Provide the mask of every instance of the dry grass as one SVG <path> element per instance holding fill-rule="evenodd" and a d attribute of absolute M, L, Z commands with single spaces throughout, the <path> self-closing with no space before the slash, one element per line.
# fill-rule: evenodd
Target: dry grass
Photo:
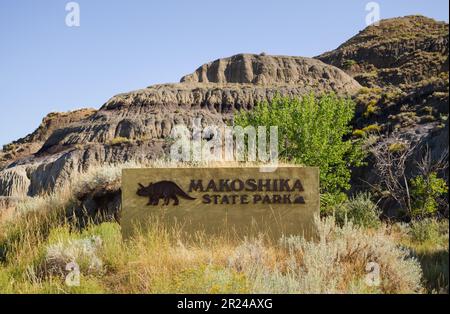
<path fill-rule="evenodd" d="M 415 256 L 420 263 L 423 271 L 424 284 L 428 292 L 433 293 L 448 293 L 449 289 L 449 229 L 448 220 L 437 221 L 432 219 L 427 219 L 411 224 L 397 224 L 392 227 L 392 236 L 396 238 L 396 241 L 410 250 L 413 256 Z"/>
<path fill-rule="evenodd" d="M 82 231 L 72 227 L 65 219 L 65 210 L 77 191 L 107 183 L 120 185 L 120 176 L 122 167 L 138 167 L 142 164 L 129 164 L 95 168 L 73 179 L 69 185 L 53 194 L 23 201 L 18 207 L 22 211 L 14 219 L 0 226 L 0 292 L 9 293 L 423 293 L 428 286 L 427 271 L 433 271 L 437 277 L 442 271 L 440 263 L 432 270 L 423 266 L 423 261 L 409 243 L 408 232 L 393 231 L 393 227 L 383 224 L 374 230 L 346 223 L 339 227 L 332 218 L 316 219 L 320 237 L 315 241 L 308 241 L 300 237 L 283 238 L 277 243 L 271 243 L 261 238 L 240 240 L 225 235 L 212 237 L 199 233 L 186 239 L 178 228 L 168 229 L 156 221 L 148 221 L 149 228 L 137 229 L 133 238 L 123 240 L 119 225 L 114 223 L 104 223 L 100 225 L 90 225 Z M 81 277 L 79 286 L 66 286 L 65 279 L 68 273 L 65 267 L 70 262 L 76 262 L 80 267 Z M 380 266 L 380 284 L 375 286 L 368 284 L 366 268 L 372 261 Z M 158 162 L 150 166 L 169 166 L 164 162 Z M 446 285 L 445 277 L 439 287 Z M 422 268 L 425 273 L 425 280 L 422 274 Z"/>
<path fill-rule="evenodd" d="M 79 231 L 71 230 L 70 225 L 64 223 L 49 227 L 40 225 L 42 232 L 34 233 L 23 231 L 21 239 L 9 240 L 10 246 L 0 270 L 0 292 L 36 293 L 57 292 L 71 293 L 84 292 L 135 293 L 409 293 L 422 292 L 420 264 L 394 242 L 383 227 L 372 233 L 348 224 L 339 228 L 332 219 L 316 220 L 321 235 L 319 241 L 308 241 L 298 237 L 282 238 L 278 244 L 267 243 L 260 238 L 235 241 L 225 237 L 208 238 L 200 233 L 187 241 L 176 228 L 167 229 L 156 221 L 150 222 L 151 228 L 137 231 L 132 239 L 122 240 L 119 225 L 112 223 L 105 223 Z M 65 285 L 64 280 L 68 273 L 64 267 L 70 262 L 76 262 L 80 267 L 81 275 L 80 286 L 70 287 Z M 370 261 L 380 264 L 380 286 L 371 286 L 366 283 L 366 267 Z"/>

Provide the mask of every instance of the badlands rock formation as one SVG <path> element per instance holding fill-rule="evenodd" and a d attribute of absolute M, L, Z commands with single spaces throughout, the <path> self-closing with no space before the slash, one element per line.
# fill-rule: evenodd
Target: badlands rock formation
<path fill-rule="evenodd" d="M 412 167 L 416 159 L 420 159 L 420 151 L 427 145 L 436 159 L 448 150 L 449 115 L 449 25 L 423 16 L 407 16 L 405 17 L 382 20 L 378 26 L 369 26 L 334 50 L 316 57 L 326 63 L 339 67 L 358 81 L 363 87 L 354 98 L 357 104 L 357 115 L 354 122 L 354 128 L 362 131 L 371 129 L 378 131 L 367 134 L 373 137 L 381 135 L 388 136 L 395 132 L 407 139 L 420 143 L 417 154 L 409 161 Z M 354 186 L 366 181 L 376 183 L 376 176 L 367 168 L 356 172 Z"/>
<path fill-rule="evenodd" d="M 204 124 L 223 125 L 231 120 L 234 112 L 238 110 L 250 110 L 259 102 L 272 99 L 277 93 L 284 96 L 298 97 L 307 93 L 334 92 L 341 95 L 354 95 L 362 86 L 342 70 L 315 59 L 298 57 L 240 54 L 229 58 L 221 59 L 204 65 L 192 74 L 182 77 L 181 83 L 156 85 L 143 89 L 115 96 L 108 101 L 96 112 L 90 112 L 80 119 L 68 119 L 49 129 L 41 126 L 39 141 L 34 142 L 31 136 L 13 143 L 9 150 L 9 155 L 5 152 L 0 155 L 3 160 L 3 166 L 0 171 L 0 196 L 33 196 L 50 191 L 66 182 L 75 172 L 87 170 L 90 166 L 134 160 L 146 160 L 162 157 L 166 148 L 167 140 L 174 125 L 182 123 L 190 126 L 194 118 L 201 117 Z M 36 144 L 24 154 L 22 149 L 23 143 L 32 142 Z M 74 116 L 73 112 L 65 116 Z"/>
<path fill-rule="evenodd" d="M 231 121 L 236 110 L 250 110 L 259 102 L 272 99 L 275 94 L 296 97 L 312 92 L 317 93 L 330 92 L 352 96 L 357 104 L 357 115 L 354 122 L 354 129 L 360 129 L 358 134 L 378 130 L 370 136 L 388 136 L 395 131 L 431 147 L 436 157 L 448 148 L 448 113 L 449 109 L 448 56 L 448 24 L 420 16 L 408 16 L 380 21 L 380 26 L 369 26 L 333 51 L 327 52 L 314 59 L 299 57 L 241 54 L 204 64 L 194 72 L 183 77 L 180 83 L 157 85 L 112 97 L 98 110 L 83 110 L 61 114 L 50 114 L 33 134 L 5 146 L 0 155 L 0 197 L 11 197 L 32 196 L 51 191 L 64 183 L 76 172 L 86 170 L 91 166 L 134 160 L 140 161 L 162 157 L 167 149 L 169 135 L 174 125 L 180 123 L 190 125 L 193 118 L 202 117 L 204 124 L 222 125 Z M 362 182 L 377 179 L 368 168 L 355 172 L 354 186 Z"/>

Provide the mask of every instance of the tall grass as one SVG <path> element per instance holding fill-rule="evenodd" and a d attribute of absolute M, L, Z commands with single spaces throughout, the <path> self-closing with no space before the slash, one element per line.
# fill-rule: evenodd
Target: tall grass
<path fill-rule="evenodd" d="M 123 239 L 118 224 L 109 222 L 98 225 L 90 224 L 83 230 L 74 227 L 66 218 L 66 211 L 76 193 L 106 185 L 120 186 L 120 176 L 122 167 L 137 167 L 142 165 L 138 163 L 94 168 L 72 180 L 70 184 L 54 193 L 27 200 L 17 206 L 20 213 L 12 220 L 0 225 L 0 292 L 7 293 L 418 293 L 425 292 L 425 287 L 434 292 L 448 291 L 448 276 L 442 271 L 442 256 L 426 263 L 418 247 L 432 244 L 416 243 L 408 230 L 393 232 L 393 228 L 383 223 L 377 228 L 366 229 L 349 221 L 337 224 L 333 218 L 316 219 L 319 239 L 308 241 L 301 237 L 285 237 L 274 243 L 268 241 L 263 237 L 240 240 L 225 234 L 212 237 L 199 233 L 186 238 L 178 227 L 168 228 L 157 221 L 147 221 L 147 228 L 137 227 L 132 238 Z M 75 261 L 80 267 L 80 286 L 70 286 L 66 285 L 67 264 Z M 379 267 L 379 284 L 373 285 L 368 280 L 368 266 L 375 262 Z M 448 265 L 448 238 L 446 247 L 444 239 L 442 250 L 447 253 L 447 269 Z M 435 278 L 435 285 L 430 285 L 430 278 Z M 159 162 L 159 166 L 168 166 L 163 162 Z"/>
<path fill-rule="evenodd" d="M 423 271 L 424 283 L 427 290 L 432 293 L 448 293 L 449 289 L 449 226 L 447 218 L 441 221 L 433 219 L 426 219 L 419 221 L 414 221 L 410 224 L 396 224 L 396 233 L 399 233 L 397 242 L 408 248 L 420 263 Z"/>
<path fill-rule="evenodd" d="M 391 239 L 384 228 L 380 228 L 372 235 L 350 224 L 338 227 L 332 219 L 316 219 L 320 235 L 319 241 L 308 241 L 299 237 L 282 238 L 278 244 L 269 243 L 260 238 L 237 241 L 218 236 L 212 238 L 200 235 L 194 240 L 184 240 L 179 229 L 173 228 L 169 229 L 156 222 L 150 222 L 151 228 L 137 229 L 133 238 L 122 240 L 119 224 L 113 223 L 104 223 L 100 225 L 92 225 L 81 232 L 67 224 L 52 225 L 45 234 L 11 240 L 13 244 L 0 269 L 0 292 L 36 293 L 57 292 L 67 293 L 86 292 L 133 293 L 375 293 L 407 293 L 422 292 L 420 264 Z M 80 267 L 81 277 L 79 286 L 72 287 L 65 284 L 65 279 L 68 274 L 65 267 L 69 262 L 76 262 Z M 366 283 L 366 266 L 370 261 L 380 264 L 380 284 L 374 287 Z"/>

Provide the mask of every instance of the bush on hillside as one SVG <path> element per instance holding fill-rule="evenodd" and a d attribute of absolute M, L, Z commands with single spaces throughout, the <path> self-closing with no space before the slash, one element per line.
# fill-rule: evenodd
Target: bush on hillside
<path fill-rule="evenodd" d="M 336 221 L 340 226 L 344 225 L 347 221 L 351 221 L 355 225 L 367 228 L 376 228 L 380 226 L 381 222 L 379 218 L 381 211 L 376 204 L 372 202 L 370 193 L 360 193 L 346 201 L 340 205 L 336 206 L 335 213 L 335 217 Z"/>
<path fill-rule="evenodd" d="M 280 157 L 292 162 L 308 166 L 315 166 L 320 167 L 321 192 L 336 193 L 350 188 L 351 167 L 361 165 L 364 155 L 360 145 L 360 141 L 349 139 L 352 130 L 349 123 L 354 116 L 355 104 L 350 99 L 340 98 L 333 94 L 329 94 L 317 97 L 311 94 L 300 99 L 276 96 L 270 103 L 264 102 L 259 104 L 251 111 L 238 113 L 235 118 L 235 124 L 243 127 L 250 126 L 267 126 L 278 126 L 279 132 L 279 149 Z"/>
<path fill-rule="evenodd" d="M 390 238 L 386 234 L 385 228 L 380 228 L 372 233 L 368 233 L 363 229 L 347 223 L 342 227 L 337 227 L 333 217 L 320 220 L 316 220 L 319 236 L 318 241 L 308 241 L 301 237 L 295 236 L 285 237 L 280 240 L 280 246 L 287 250 L 287 258 L 283 261 L 272 260 L 270 254 L 270 249 L 258 242 L 245 243 L 235 249 L 238 254 L 233 254 L 231 259 L 236 270 L 245 274 L 251 284 L 250 289 L 252 293 L 336 293 L 340 292 L 351 293 L 406 293 L 421 292 L 423 289 L 421 285 L 422 274 L 419 263 L 408 256 L 408 251 L 402 249 Z M 367 267 L 368 263 L 378 265 L 380 270 L 378 284 L 370 285 L 367 280 Z M 269 264 L 275 264 L 269 269 Z"/>
<path fill-rule="evenodd" d="M 435 219 L 431 219 L 427 218 L 428 219 L 417 220 L 412 222 L 410 226 L 409 233 L 413 241 L 419 243 L 423 243 L 427 241 L 435 241 L 439 238 L 440 232 L 440 225 Z"/>
<path fill-rule="evenodd" d="M 420 175 L 411 180 L 411 195 L 413 200 L 412 217 L 422 217 L 434 214 L 438 209 L 439 204 L 438 199 L 442 196 L 448 193 L 448 187 L 444 179 L 438 178 L 436 173 L 433 172 L 426 176 Z"/>

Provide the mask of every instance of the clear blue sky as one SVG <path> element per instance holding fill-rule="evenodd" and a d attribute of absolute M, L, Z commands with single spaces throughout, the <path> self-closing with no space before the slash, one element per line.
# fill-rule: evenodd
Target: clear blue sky
<path fill-rule="evenodd" d="M 53 111 L 65 111 L 83 107 L 98 107 L 115 94 L 145 87 L 156 83 L 177 82 L 182 75 L 192 72 L 200 65 L 208 61 L 242 52 L 311 56 L 333 49 L 365 27 L 366 0 L 329 1 L 321 0 L 302 1 L 296 0 L 234 0 L 230 1 L 196 0 L 187 1 L 181 0 L 148 1 L 140 0 L 78 0 L 81 10 L 80 27 L 71 28 L 66 26 L 65 0 L 0 0 L 0 145 L 23 136 L 34 130 L 46 114 Z M 382 18 L 418 14 L 448 21 L 448 0 L 387 0 L 379 1 Z"/>

